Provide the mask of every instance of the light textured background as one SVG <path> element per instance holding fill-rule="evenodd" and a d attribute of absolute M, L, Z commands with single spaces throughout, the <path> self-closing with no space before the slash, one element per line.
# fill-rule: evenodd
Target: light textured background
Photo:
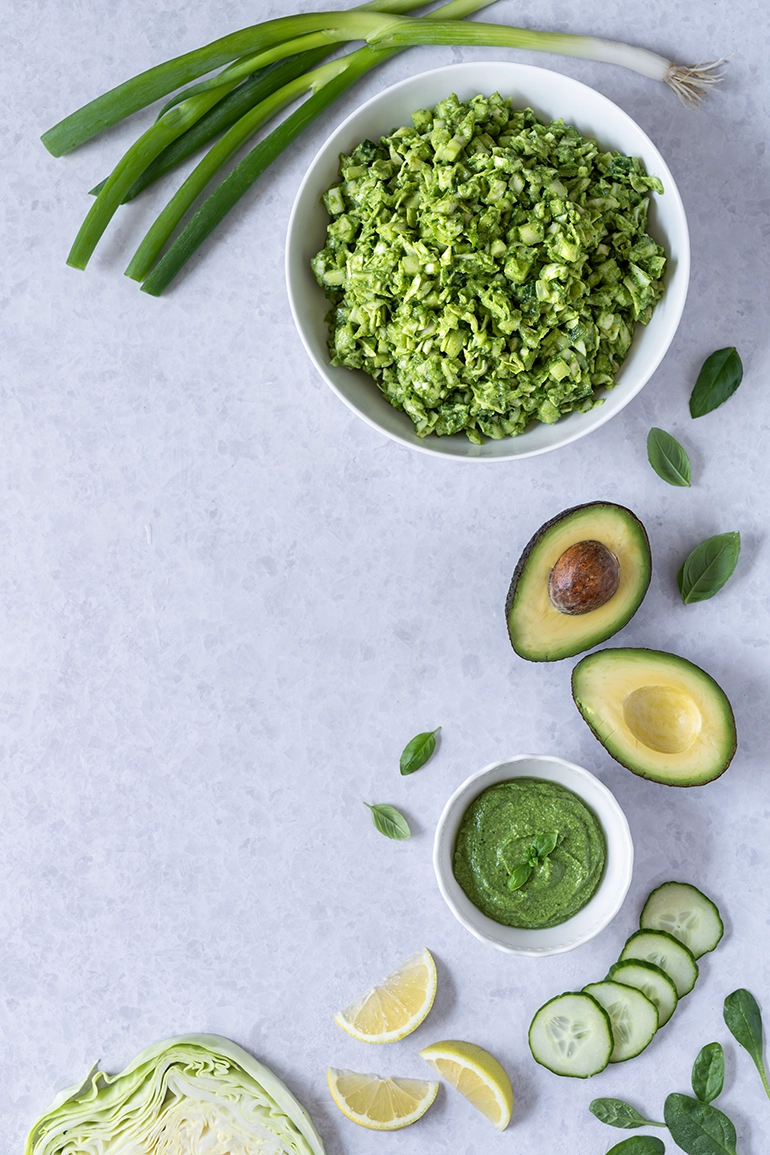
<path fill-rule="evenodd" d="M 726 1043 L 729 1073 L 723 1103 L 738 1125 L 742 1155 L 764 1151 L 769 1107 L 752 1067 L 721 1024 L 722 997 L 739 984 L 752 988 L 770 1013 L 768 950 L 768 418 L 768 75 L 763 53 L 767 19 L 753 0 L 686 5 L 502 0 L 488 18 L 627 39 L 690 62 L 735 51 L 723 89 L 694 114 L 660 86 L 618 68 L 530 53 L 423 48 L 392 60 L 329 112 L 243 203 L 167 298 L 152 300 L 120 275 L 162 196 L 146 196 L 121 212 L 85 275 L 63 263 L 93 186 L 147 121 L 144 116 L 58 161 L 38 143 L 40 131 L 104 88 L 160 59 L 294 6 L 255 0 L 184 6 L 160 0 L 6 1 L 0 15 L 2 110 L 0 629 L 0 1148 L 17 1153 L 32 1119 L 98 1058 L 113 1072 L 149 1043 L 182 1031 L 219 1031 L 246 1046 L 283 1076 L 311 1110 L 331 1154 L 558 1150 L 597 1155 L 622 1138 L 587 1114 L 592 1096 L 621 1094 L 658 1117 L 667 1091 L 688 1089 L 691 1060 L 710 1039 Z M 285 226 L 298 181 L 322 139 L 361 99 L 419 69 L 486 56 L 556 67 L 600 89 L 641 123 L 670 163 L 686 204 L 693 242 L 692 288 L 680 330 L 656 377 L 622 414 L 583 442 L 539 459 L 493 466 L 435 460 L 391 444 L 352 416 L 314 374 L 292 326 L 282 276 Z M 630 505 L 649 528 L 656 570 L 646 602 L 617 641 L 674 650 L 702 665 L 725 687 L 736 709 L 741 748 L 727 776 L 706 788 L 679 792 L 637 779 L 608 759 L 570 704 L 570 662 L 539 667 L 518 661 L 508 644 L 501 610 L 513 564 L 536 525 L 573 503 L 603 498 Z M 511 959 L 480 944 L 456 925 L 435 888 L 430 861 L 433 828 L 447 795 L 475 768 L 520 751 L 553 752 L 588 766 L 615 792 L 630 820 L 638 857 L 630 898 L 606 933 L 570 955 L 537 961 Z M 603 976 L 630 932 L 649 888 L 671 877 L 695 880 L 720 903 L 728 934 L 674 1021 L 639 1059 L 585 1083 L 558 1079 L 531 1062 L 525 1036 L 531 1015 L 546 998 Z M 327 1064 L 424 1076 L 418 1047 L 451 1036 L 487 1045 L 509 1069 L 518 1097 L 513 1126 L 500 1138 L 456 1094 L 443 1092 L 423 1122 L 393 1138 L 355 1129 L 333 1107 L 324 1082 Z M 353 1042 L 332 1023 L 333 1012 L 423 944 L 435 951 L 441 978 L 434 1012 L 414 1036 L 381 1050 Z M 704 536 L 738 528 L 744 539 L 739 570 L 711 602 L 683 608 L 675 587 L 679 561 Z M 747 371 L 740 392 L 718 412 L 691 423 L 686 401 L 702 359 L 729 343 L 738 346 Z M 647 466 L 644 438 L 653 423 L 671 430 L 691 452 L 693 489 L 669 489 Z M 416 730 L 443 725 L 440 751 L 419 775 L 400 779 L 397 754 Z M 391 843 L 375 833 L 361 799 L 398 804 L 414 826 L 410 843 Z"/>

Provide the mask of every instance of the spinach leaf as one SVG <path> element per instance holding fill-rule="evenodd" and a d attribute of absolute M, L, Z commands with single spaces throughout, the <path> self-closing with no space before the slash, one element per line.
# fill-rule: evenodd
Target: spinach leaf
<path fill-rule="evenodd" d="M 747 989 L 738 989 L 726 997 L 724 1004 L 724 1020 L 733 1037 L 748 1051 L 760 1074 L 766 1093 L 770 1098 L 770 1088 L 765 1070 L 763 1056 L 763 1029 L 760 1009 L 753 995 Z"/>
<path fill-rule="evenodd" d="M 688 556 L 679 571 L 678 584 L 683 603 L 688 604 L 710 599 L 724 586 L 734 571 L 737 564 L 740 551 L 740 532 L 728 532 L 710 537 L 698 545 Z"/>
<path fill-rule="evenodd" d="M 706 359 L 700 371 L 691 395 L 689 405 L 691 416 L 695 418 L 705 415 L 725 402 L 737 389 L 741 382 L 743 374 L 743 365 L 735 347 L 728 347 L 714 352 Z"/>
<path fill-rule="evenodd" d="M 371 810 L 373 823 L 377 830 L 386 837 L 397 840 L 404 840 L 410 838 L 411 832 L 406 820 L 395 807 L 388 804 L 377 804 L 371 805 L 365 802 L 363 803 Z"/>
<path fill-rule="evenodd" d="M 409 775 L 420 769 L 427 762 L 434 752 L 436 744 L 436 736 L 442 727 L 438 727 L 433 732 L 423 732 L 418 734 L 406 745 L 400 757 L 400 774 Z"/>
<path fill-rule="evenodd" d="M 665 1155 L 665 1146 L 660 1138 L 653 1136 L 632 1136 L 618 1143 L 608 1151 L 606 1155 Z"/>
<path fill-rule="evenodd" d="M 693 1068 L 691 1079 L 693 1091 L 699 1100 L 706 1103 L 712 1102 L 722 1091 L 724 1082 L 724 1053 L 721 1044 L 716 1041 L 703 1047 L 696 1058 Z"/>
<path fill-rule="evenodd" d="M 685 1095 L 674 1093 L 665 1098 L 664 1118 L 674 1142 L 688 1155 L 736 1155 L 736 1131 L 730 1119 L 716 1108 L 709 1104 Z"/>
<path fill-rule="evenodd" d="M 652 427 L 647 438 L 647 451 L 649 463 L 657 474 L 670 485 L 683 487 L 690 486 L 691 471 L 689 458 L 683 447 L 671 434 L 660 428 Z"/>
<path fill-rule="evenodd" d="M 558 833 L 545 833 L 537 836 L 532 845 L 531 856 L 539 860 L 543 860 L 549 856 L 555 848 L 558 842 Z"/>
<path fill-rule="evenodd" d="M 509 877 L 507 885 L 508 890 L 513 891 L 519 889 L 526 884 L 532 874 L 533 866 L 528 862 L 515 868 Z"/>
<path fill-rule="evenodd" d="M 666 1126 L 664 1124 L 646 1119 L 638 1111 L 622 1100 L 610 1098 L 599 1098 L 592 1101 L 589 1106 L 589 1110 L 602 1122 L 613 1127 L 629 1129 L 645 1126 Z"/>

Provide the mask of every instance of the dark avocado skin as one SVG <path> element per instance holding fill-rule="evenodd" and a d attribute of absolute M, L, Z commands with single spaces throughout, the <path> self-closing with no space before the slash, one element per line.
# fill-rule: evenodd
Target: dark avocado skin
<path fill-rule="evenodd" d="M 506 629 L 508 629 L 508 618 L 514 602 L 518 585 L 533 551 L 545 533 L 558 524 L 568 519 L 573 515 L 588 509 L 610 508 L 620 511 L 635 522 L 642 534 L 649 554 L 650 550 L 649 539 L 645 529 L 638 517 L 629 509 L 617 503 L 602 501 L 595 501 L 581 504 L 563 511 L 541 525 L 526 545 L 514 569 L 505 604 Z M 651 579 L 651 571 L 640 602 L 646 593 Z M 551 661 L 547 658 L 538 659 L 529 657 L 524 660 L 541 661 Z M 513 641 L 508 630 L 510 643 L 514 649 Z M 617 628 L 619 629 L 628 622 L 630 617 Z"/>
<path fill-rule="evenodd" d="M 673 782 L 645 774 L 643 770 L 623 761 L 608 748 L 597 731 L 583 713 L 580 707 L 575 689 L 575 680 L 574 676 L 580 663 L 573 669 L 573 675 L 571 681 L 571 691 L 573 700 L 581 716 L 588 726 L 594 736 L 608 755 L 619 764 L 639 777 L 656 784 L 677 788 L 693 788 L 707 785 L 719 778 L 728 769 L 737 750 L 737 729 L 733 710 L 728 698 L 724 695 L 732 725 L 733 743 L 728 756 L 722 768 L 715 775 L 704 782 Z M 658 655 L 662 652 L 653 650 L 648 647 L 634 647 L 634 653 Z M 710 680 L 715 681 L 708 673 L 687 660 L 689 665 L 694 666 Z"/>

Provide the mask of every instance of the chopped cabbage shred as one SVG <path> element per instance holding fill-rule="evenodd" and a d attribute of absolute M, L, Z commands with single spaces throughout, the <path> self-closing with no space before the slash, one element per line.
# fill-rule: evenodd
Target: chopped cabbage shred
<path fill-rule="evenodd" d="M 401 127 L 377 143 L 367 139 L 341 158 L 341 180 L 323 196 L 330 220 L 325 248 L 311 261 L 315 276 L 334 306 L 328 317 L 332 363 L 369 373 L 392 405 L 410 415 L 419 436 L 465 432 L 473 443 L 520 433 L 533 419 L 550 424 L 566 413 L 591 409 L 612 385 L 631 344 L 636 322 L 647 323 L 663 291 L 665 252 L 646 232 L 650 193 L 664 188 L 635 158 L 607 151 L 560 119 L 547 125 L 496 93 L 462 102 L 452 94 L 434 108 L 413 113 L 413 127 Z"/>
<path fill-rule="evenodd" d="M 323 1144 L 308 1114 L 284 1084 L 270 1070 L 228 1039 L 210 1035 L 190 1035 L 164 1041 L 142 1052 L 123 1073 L 111 1077 L 98 1070 L 92 1071 L 84 1083 L 61 1093 L 47 1113 L 34 1125 L 27 1139 L 25 1155 L 324 1155 Z"/>

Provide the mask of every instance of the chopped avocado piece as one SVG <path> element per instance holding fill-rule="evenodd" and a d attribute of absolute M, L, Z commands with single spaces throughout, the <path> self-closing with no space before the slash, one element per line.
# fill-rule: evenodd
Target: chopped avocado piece
<path fill-rule="evenodd" d="M 511 644 L 519 656 L 531 661 L 552 661 L 575 655 L 608 639 L 628 622 L 643 600 L 651 578 L 650 545 L 643 525 L 629 509 L 609 502 L 593 502 L 566 510 L 539 528 L 524 550 L 514 572 L 506 602 L 506 617 Z"/>
<path fill-rule="evenodd" d="M 673 786 L 696 786 L 710 782 L 727 770 L 736 748 L 736 727 L 730 703 L 720 686 L 698 666 L 674 654 L 646 649 L 619 648 L 599 651 L 579 661 L 572 674 L 573 698 L 583 717 L 610 755 L 631 771 L 648 779 Z"/>

